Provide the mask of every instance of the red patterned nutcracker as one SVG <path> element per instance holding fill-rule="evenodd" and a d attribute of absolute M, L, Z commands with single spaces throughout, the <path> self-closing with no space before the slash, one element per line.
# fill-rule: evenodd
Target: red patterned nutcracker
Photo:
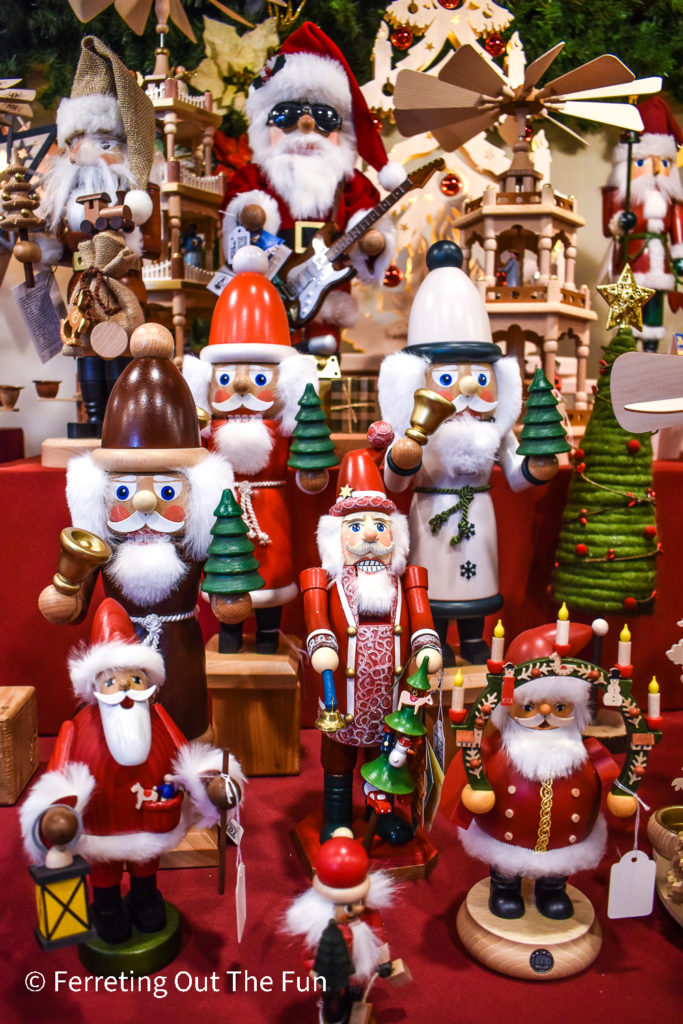
<path fill-rule="evenodd" d="M 87 705 L 74 719 L 63 724 L 46 772 L 33 787 L 20 812 L 25 846 L 33 862 L 43 863 L 47 846 L 71 837 L 59 833 L 77 815 L 82 829 L 74 848 L 89 864 L 94 897 L 93 918 L 99 937 L 110 943 L 123 943 L 131 936 L 131 923 L 144 932 L 160 932 L 166 925 L 166 907 L 155 880 L 161 854 L 174 848 L 193 824 L 207 825 L 217 823 L 220 813 L 207 793 L 206 783 L 221 772 L 222 752 L 203 743 L 188 743 L 165 710 L 151 700 L 165 681 L 164 663 L 160 652 L 140 642 L 130 618 L 117 602 L 107 597 L 93 618 L 91 645 L 76 650 L 68 663 L 75 696 Z M 231 758 L 224 796 L 226 806 L 236 806 L 244 781 L 239 765 Z M 131 889 L 125 903 L 121 897 L 120 884 L 124 867 L 130 875 Z"/>
<path fill-rule="evenodd" d="M 322 736 L 322 760 L 324 775 L 323 840 L 337 827 L 352 824 L 352 779 L 359 748 L 378 748 L 384 734 L 384 716 L 398 705 L 398 680 L 412 655 L 419 651 L 427 659 L 430 673 L 441 669 L 441 653 L 427 598 L 427 571 L 418 566 L 406 566 L 409 539 L 406 519 L 385 495 L 378 468 L 366 450 L 356 450 L 345 455 L 339 473 L 339 496 L 328 515 L 320 519 L 317 535 L 322 567 L 305 570 L 300 576 L 307 632 L 307 648 L 314 669 L 321 673 L 332 669 L 341 716 L 352 716 L 351 724 Z M 379 818 L 378 834 L 391 842 L 406 842 L 413 831 L 400 817 L 387 813 Z"/>
<path fill-rule="evenodd" d="M 209 447 L 225 456 L 233 467 L 238 498 L 266 587 L 252 594 L 257 624 L 256 649 L 263 654 L 277 651 L 281 608 L 298 594 L 292 564 L 290 516 L 285 493 L 286 468 L 298 404 L 308 382 L 317 387 L 316 365 L 311 357 L 300 355 L 292 348 L 286 314 L 279 294 L 263 274 L 267 259 L 262 251 L 250 246 L 241 249 L 235 261 L 236 274 L 220 295 L 212 319 L 209 343 L 202 351 L 200 359 L 185 357 L 182 369 L 199 407 L 212 411 Z M 327 485 L 327 471 L 312 473 L 302 471 L 296 475 L 301 490 L 311 493 L 321 490 Z M 221 632 L 221 651 L 228 654 L 238 650 L 242 642 L 242 624 L 236 624 Z"/>

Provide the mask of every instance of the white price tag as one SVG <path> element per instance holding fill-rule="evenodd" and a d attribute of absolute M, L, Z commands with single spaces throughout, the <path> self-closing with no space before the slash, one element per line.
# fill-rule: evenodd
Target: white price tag
<path fill-rule="evenodd" d="M 634 849 L 627 852 L 611 869 L 607 915 L 612 919 L 647 916 L 652 912 L 654 900 L 656 866 L 654 861 L 650 859 L 644 851 Z"/>
<path fill-rule="evenodd" d="M 213 276 L 206 286 L 210 291 L 219 296 L 224 288 L 235 275 L 226 265 L 223 265 Z"/>
<path fill-rule="evenodd" d="M 239 846 L 244 833 L 244 829 L 237 819 L 233 818 L 226 823 L 226 836 L 237 846 Z"/>
<path fill-rule="evenodd" d="M 246 901 L 246 871 L 244 863 L 240 861 L 237 871 L 237 876 L 235 892 L 237 937 L 238 943 L 241 941 L 246 921 L 247 912 Z"/>
<path fill-rule="evenodd" d="M 241 225 L 237 225 L 230 233 L 228 240 L 228 252 L 227 256 L 229 265 L 232 265 L 236 253 L 240 247 L 251 244 L 251 236 L 249 231 Z"/>
<path fill-rule="evenodd" d="M 13 287 L 12 291 L 39 357 L 43 364 L 62 351 L 62 343 L 60 335 L 60 319 L 66 318 L 66 310 L 53 274 L 48 271 L 42 271 L 36 276 L 34 288 L 28 288 L 25 281 Z"/>

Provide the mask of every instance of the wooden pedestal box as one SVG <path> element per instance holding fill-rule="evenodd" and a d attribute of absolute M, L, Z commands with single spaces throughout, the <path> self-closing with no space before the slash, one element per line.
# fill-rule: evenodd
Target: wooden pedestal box
<path fill-rule="evenodd" d="M 1 686 L 0 691 L 0 805 L 10 805 L 15 803 L 33 775 L 39 765 L 37 734 L 37 722 L 35 688 L 28 686 Z"/>
<path fill-rule="evenodd" d="M 217 647 L 218 639 L 216 635 L 206 644 L 206 664 L 208 688 L 211 700 L 214 745 L 229 749 L 240 761 L 247 776 L 298 774 L 300 769 L 300 691 L 299 641 L 282 635 L 278 652 L 273 655 L 256 654 L 253 649 L 253 641 L 246 637 L 244 649 L 236 654 L 220 654 Z"/>

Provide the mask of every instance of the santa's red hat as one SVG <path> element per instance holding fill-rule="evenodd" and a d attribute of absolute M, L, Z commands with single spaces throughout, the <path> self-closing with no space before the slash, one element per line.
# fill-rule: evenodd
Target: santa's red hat
<path fill-rule="evenodd" d="M 338 498 L 329 511 L 330 516 L 342 517 L 352 513 L 368 511 L 393 515 L 396 511 L 396 506 L 386 495 L 378 467 L 369 452 L 363 448 L 345 453 L 341 463 L 338 480 Z"/>
<path fill-rule="evenodd" d="M 237 252 L 233 261 L 234 276 L 220 294 L 212 317 L 208 345 L 200 352 L 200 359 L 211 364 L 236 362 L 277 363 L 296 354 L 291 344 L 289 325 L 285 308 L 280 295 L 264 274 L 268 261 L 262 251 L 250 246 L 245 246 Z M 264 258 L 265 264 L 255 260 L 258 253 Z"/>
<path fill-rule="evenodd" d="M 349 836 L 334 836 L 321 845 L 316 861 L 312 886 L 318 893 L 336 904 L 352 903 L 367 896 L 371 883 L 368 876 L 369 862 L 367 852 L 359 841 Z"/>
<path fill-rule="evenodd" d="M 140 642 L 132 621 L 122 606 L 115 599 L 105 598 L 98 607 L 92 622 L 90 645 L 81 647 L 73 652 L 69 660 L 69 670 L 74 692 L 79 699 L 91 704 L 95 699 L 95 679 L 100 672 L 117 669 L 140 669 L 145 672 L 151 685 L 161 686 L 165 678 L 164 662 L 160 652 Z"/>
<path fill-rule="evenodd" d="M 253 149 L 252 128 L 258 141 L 267 139 L 261 133 L 271 109 L 276 103 L 284 101 L 302 101 L 327 103 L 335 108 L 342 118 L 342 133 L 352 131 L 359 156 L 378 172 L 379 181 L 384 189 L 391 191 L 406 178 L 406 174 L 400 164 L 389 160 L 373 118 L 351 69 L 338 47 L 313 23 L 305 22 L 284 41 L 277 55 L 270 59 L 264 70 L 251 86 L 245 109 L 250 123 L 250 139 Z"/>
<path fill-rule="evenodd" d="M 555 650 L 555 644 L 557 624 L 553 622 L 524 631 L 515 638 L 505 652 L 505 661 L 518 664 L 540 658 L 547 658 L 552 656 Z M 594 631 L 592 626 L 571 622 L 569 628 L 569 636 L 568 651 L 562 656 L 569 657 L 575 657 L 582 651 L 593 637 Z"/>
<path fill-rule="evenodd" d="M 648 97 L 636 105 L 643 121 L 644 128 L 639 140 L 632 146 L 632 159 L 644 159 L 650 156 L 655 156 L 676 159 L 679 146 L 683 143 L 683 132 L 667 103 L 660 95 Z M 625 143 L 620 143 L 615 150 L 615 162 L 627 159 L 629 149 Z"/>

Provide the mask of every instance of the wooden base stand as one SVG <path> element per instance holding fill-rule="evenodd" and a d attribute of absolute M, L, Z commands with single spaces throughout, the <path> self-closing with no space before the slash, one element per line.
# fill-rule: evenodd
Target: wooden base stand
<path fill-rule="evenodd" d="M 160 932 L 148 933 L 139 932 L 134 927 L 132 936 L 126 943 L 110 944 L 97 939 L 78 945 L 79 958 L 84 967 L 94 975 L 103 976 L 117 976 L 123 973 L 144 976 L 160 971 L 174 960 L 180 952 L 182 943 L 182 933 L 180 916 L 176 908 L 166 900 L 167 924 Z"/>
<path fill-rule="evenodd" d="M 542 916 L 535 907 L 532 884 L 525 880 L 523 887 L 526 910 L 524 917 L 514 920 L 504 920 L 493 915 L 488 908 L 489 882 L 487 877 L 474 885 L 458 911 L 457 930 L 462 943 L 475 959 L 501 974 L 528 980 L 549 980 L 573 975 L 589 966 L 596 958 L 601 946 L 601 930 L 591 903 L 580 891 L 569 885 L 566 890 L 574 905 L 574 916 L 568 920 L 556 921 Z"/>
<path fill-rule="evenodd" d="M 47 438 L 41 444 L 41 466 L 51 468 L 65 468 L 72 457 L 101 448 L 101 440 L 92 438 L 63 438 Z"/>
<path fill-rule="evenodd" d="M 244 649 L 235 654 L 221 654 L 218 650 L 218 636 L 211 637 L 206 646 L 206 665 L 208 689 L 211 699 L 214 745 L 228 749 L 239 759 L 246 776 L 298 774 L 300 769 L 300 669 L 299 643 L 296 638 L 282 636 L 277 654 L 265 655 L 254 652 L 252 639 L 246 637 Z"/>
<path fill-rule="evenodd" d="M 196 829 L 192 828 L 187 834 L 183 840 L 172 850 L 161 855 L 160 864 L 160 869 L 171 869 L 193 867 L 215 867 L 218 863 L 218 836 L 215 828 Z"/>
<path fill-rule="evenodd" d="M 378 837 L 374 838 L 369 853 L 371 870 L 382 869 L 396 879 L 407 880 L 426 878 L 436 865 L 438 860 L 438 852 L 422 828 L 418 828 L 415 837 L 407 844 L 396 846 L 383 841 Z M 292 838 L 308 875 L 312 877 L 313 869 L 320 847 L 319 837 L 322 823 L 321 814 L 311 814 L 298 823 L 291 832 Z M 355 838 L 362 839 L 367 828 L 367 822 L 360 816 L 354 819 L 353 827 Z"/>

